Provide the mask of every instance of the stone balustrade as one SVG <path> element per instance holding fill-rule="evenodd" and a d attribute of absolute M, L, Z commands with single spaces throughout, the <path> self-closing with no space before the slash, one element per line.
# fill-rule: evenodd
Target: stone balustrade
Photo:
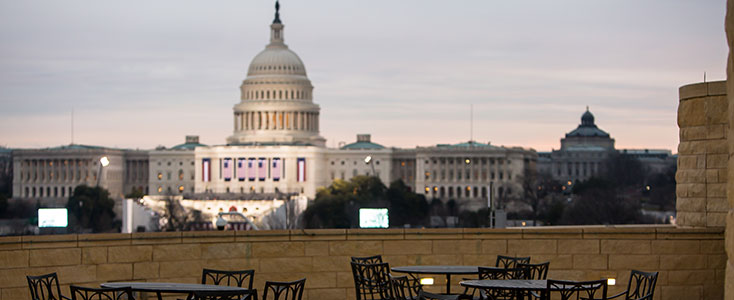
<path fill-rule="evenodd" d="M 497 254 L 531 256 L 533 262 L 551 261 L 549 278 L 587 280 L 614 277 L 618 284 L 609 290 L 615 292 L 625 289 L 630 268 L 660 272 L 655 299 L 723 299 L 726 258 L 723 228 L 679 228 L 667 226 L 584 226 L 516 229 L 388 229 L 381 230 L 341 229 L 275 231 L 231 231 L 61 235 L 0 237 L 0 300 L 29 299 L 25 276 L 58 271 L 63 290 L 68 293 L 68 284 L 94 286 L 109 281 L 161 281 L 193 283 L 199 282 L 202 268 L 239 269 L 255 269 L 255 287 L 262 289 L 265 280 L 291 280 L 307 277 L 305 300 L 354 299 L 354 286 L 348 257 L 381 254 L 390 265 L 439 264 L 493 265 Z M 437 277 L 436 285 L 427 288 L 440 292 L 442 277 Z M 454 278 L 457 291 L 460 278 Z"/>

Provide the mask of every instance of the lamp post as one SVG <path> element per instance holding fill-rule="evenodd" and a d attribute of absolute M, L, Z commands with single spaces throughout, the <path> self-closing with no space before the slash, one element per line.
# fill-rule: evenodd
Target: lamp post
<path fill-rule="evenodd" d="M 372 157 L 373 156 L 369 155 L 364 159 L 365 164 L 369 164 L 371 166 L 372 172 L 372 176 L 376 176 L 376 174 L 374 164 L 372 161 Z"/>
<path fill-rule="evenodd" d="M 100 161 L 98 172 L 97 181 L 96 186 L 99 187 L 100 185 L 103 169 L 103 168 L 108 166 L 110 163 L 110 161 L 107 156 L 104 156 L 100 158 L 99 163 Z"/>

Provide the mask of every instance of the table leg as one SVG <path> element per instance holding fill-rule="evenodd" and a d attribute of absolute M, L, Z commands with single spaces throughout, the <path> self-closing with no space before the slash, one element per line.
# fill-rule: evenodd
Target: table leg
<path fill-rule="evenodd" d="M 450 292 L 451 278 L 451 274 L 446 274 L 447 285 L 446 294 L 451 294 Z"/>
<path fill-rule="evenodd" d="M 158 300 L 162 300 L 162 297 L 161 292 L 156 292 Z"/>

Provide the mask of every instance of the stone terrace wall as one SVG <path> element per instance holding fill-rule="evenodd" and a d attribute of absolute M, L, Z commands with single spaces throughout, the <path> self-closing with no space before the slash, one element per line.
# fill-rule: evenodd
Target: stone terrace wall
<path fill-rule="evenodd" d="M 63 289 L 67 294 L 69 283 L 94 286 L 102 282 L 141 280 L 198 283 L 202 267 L 229 269 L 255 269 L 255 287 L 262 289 L 265 280 L 291 280 L 307 277 L 305 300 L 355 299 L 349 257 L 381 254 L 393 266 L 419 264 L 440 264 L 493 265 L 498 254 L 531 256 L 534 262 L 551 261 L 549 278 L 583 280 L 616 277 L 618 284 L 610 290 L 617 292 L 625 287 L 630 269 L 657 270 L 661 271 L 655 299 L 723 299 L 726 257 L 723 228 L 688 228 L 634 226 L 630 227 L 557 227 L 525 229 L 427 229 L 254 231 L 195 232 L 71 235 L 0 237 L 0 300 L 29 299 L 25 276 L 58 271 Z M 436 291 L 443 285 L 438 277 L 435 286 L 429 288 Z"/>
<path fill-rule="evenodd" d="M 684 86 L 679 89 L 680 100 L 678 110 L 678 124 L 680 128 L 680 142 L 678 150 L 678 168 L 676 176 L 677 210 L 677 224 L 681 226 L 714 227 L 724 227 L 728 208 L 726 187 L 727 183 L 729 151 L 727 138 L 729 129 L 728 116 L 728 104 L 725 81 L 715 81 L 717 82 L 699 83 Z"/>

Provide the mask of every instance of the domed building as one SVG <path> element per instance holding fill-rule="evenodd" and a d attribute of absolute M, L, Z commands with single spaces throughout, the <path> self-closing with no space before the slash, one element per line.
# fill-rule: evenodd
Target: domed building
<path fill-rule="evenodd" d="M 615 140 L 610 135 L 595 124 L 595 118 L 588 107 L 581 117 L 581 124 L 573 130 L 565 134 L 565 137 L 561 139 L 561 149 L 548 152 L 538 152 L 538 172 L 544 174 L 570 187 L 578 181 L 583 181 L 598 175 L 603 172 L 604 162 L 612 153 L 629 156 L 639 160 L 650 172 L 662 172 L 675 165 L 675 157 L 668 149 L 615 149 Z"/>
<path fill-rule="evenodd" d="M 594 116 L 587 107 L 585 112 L 581 115 L 581 124 L 575 129 L 565 134 L 565 137 L 561 139 L 561 149 L 550 152 L 544 152 L 538 153 L 538 171 L 552 176 L 552 178 L 570 186 L 577 181 L 582 181 L 588 179 L 601 172 L 602 163 L 614 149 L 614 141 L 607 132 L 597 127 Z"/>
<path fill-rule="evenodd" d="M 313 102 L 313 86 L 307 76 L 305 65 L 296 53 L 289 49 L 284 40 L 284 25 L 280 18 L 280 4 L 276 2 L 275 18 L 270 26 L 270 41 L 265 48 L 252 59 L 245 78 L 240 87 L 240 100 L 233 108 L 234 127 L 233 134 L 226 139 L 226 145 L 196 147 L 196 178 L 195 193 L 304 194 L 311 197 L 315 195 L 316 187 L 326 185 L 325 177 L 321 171 L 325 158 L 325 139 L 319 135 L 319 106 Z"/>
<path fill-rule="evenodd" d="M 598 128 L 594 121 L 595 120 L 594 116 L 588 108 L 581 118 L 581 124 L 575 129 L 565 135 L 565 137 L 561 141 L 561 149 L 576 150 L 586 150 L 605 151 L 614 149 L 614 139 L 612 139 L 608 133 Z"/>
<path fill-rule="evenodd" d="M 168 149 L 164 147 L 146 151 L 121 149 L 118 157 L 110 157 L 114 166 L 103 169 L 100 184 L 114 192 L 116 198 L 134 191 L 142 191 L 152 198 L 174 196 L 196 204 L 195 208 L 210 216 L 235 207 L 250 217 L 260 219 L 267 215 L 297 215 L 306 205 L 303 199 L 313 199 L 318 188 L 327 186 L 335 180 L 348 180 L 359 175 L 374 175 L 387 185 L 400 178 L 411 189 L 426 196 L 444 201 L 454 200 L 464 209 L 474 210 L 484 207 L 489 194 L 509 195 L 522 193 L 519 180 L 524 170 L 535 167 L 536 154 L 533 149 L 511 148 L 473 142 L 402 149 L 387 147 L 372 141 L 370 134 L 359 134 L 355 143 L 340 143 L 338 148 L 326 148 L 326 141 L 320 134 L 320 107 L 314 101 L 314 87 L 308 77 L 305 64 L 285 43 L 283 22 L 280 17 L 280 6 L 276 0 L 275 18 L 270 26 L 270 41 L 251 61 L 245 78 L 240 86 L 240 98 L 233 107 L 233 132 L 222 145 L 202 145 L 196 136 L 187 136 L 186 143 Z M 62 176 L 44 180 L 44 175 L 64 164 L 63 172 L 84 168 L 85 180 L 93 182 L 95 167 L 90 167 L 105 153 L 98 151 L 85 156 L 79 167 L 65 166 L 67 162 L 81 154 L 77 151 L 68 155 L 57 149 L 40 153 L 13 151 L 13 160 L 18 176 L 14 176 L 14 198 L 58 198 L 66 195 L 55 187 L 69 191 L 71 181 Z M 284 209 L 295 197 L 300 204 Z M 489 192 L 493 185 L 497 192 Z"/>
<path fill-rule="evenodd" d="M 313 87 L 307 75 L 305 66 L 297 54 L 290 50 L 284 41 L 284 28 L 279 15 L 279 5 L 276 1 L 276 14 L 271 26 L 270 42 L 263 51 L 256 55 L 250 64 L 246 78 L 240 87 L 242 100 L 234 106 L 234 134 L 227 139 L 229 145 L 309 145 L 321 147 L 325 146 L 325 139 L 319 136 L 319 106 L 313 102 L 312 93 Z"/>

